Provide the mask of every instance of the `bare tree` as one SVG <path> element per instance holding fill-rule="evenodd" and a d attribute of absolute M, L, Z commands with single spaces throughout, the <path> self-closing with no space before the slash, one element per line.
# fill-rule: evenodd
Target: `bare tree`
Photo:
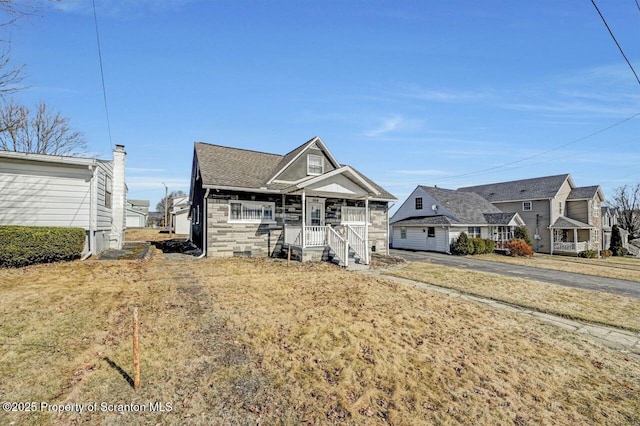
<path fill-rule="evenodd" d="M 54 112 L 43 102 L 39 103 L 35 112 L 31 111 L 27 106 L 17 104 L 12 100 L 0 108 L 0 150 L 54 155 L 78 155 L 86 150 L 86 140 L 82 133 L 69 127 L 70 118 L 61 116 L 60 112 Z"/>
<path fill-rule="evenodd" d="M 181 190 L 176 190 L 178 191 L 173 191 L 159 201 L 156 206 L 156 211 L 163 212 L 164 212 L 165 208 L 165 199 L 166 197 L 167 206 L 170 210 L 172 208 L 173 204 L 173 200 L 176 198 L 182 197 L 188 195 Z"/>
<path fill-rule="evenodd" d="M 640 229 L 640 183 L 638 183 L 634 186 L 625 185 L 614 190 L 614 196 L 613 198 L 614 206 L 618 211 L 620 215 L 620 226 L 625 229 L 634 237 L 638 237 Z"/>

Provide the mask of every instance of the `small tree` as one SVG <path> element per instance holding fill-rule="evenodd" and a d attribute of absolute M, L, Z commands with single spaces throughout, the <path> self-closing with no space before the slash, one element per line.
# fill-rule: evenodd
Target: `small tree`
<path fill-rule="evenodd" d="M 624 250 L 623 243 L 621 233 L 619 228 L 617 225 L 613 225 L 610 246 L 609 250 L 610 250 L 613 256 L 624 256 L 625 248 Z"/>
<path fill-rule="evenodd" d="M 518 239 L 523 240 L 530 246 L 532 246 L 532 243 L 529 234 L 528 229 L 524 226 L 519 226 L 521 227 L 517 227 L 514 231 L 514 239 Z"/>
<path fill-rule="evenodd" d="M 458 238 L 451 245 L 450 250 L 452 254 L 461 256 L 469 254 L 470 250 L 470 242 L 466 233 L 465 232 L 461 232 Z"/>

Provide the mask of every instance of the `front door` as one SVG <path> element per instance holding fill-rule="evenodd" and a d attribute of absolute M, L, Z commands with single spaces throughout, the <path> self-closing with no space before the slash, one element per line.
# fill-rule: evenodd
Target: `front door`
<path fill-rule="evenodd" d="M 325 222 L 325 211 L 324 200 L 320 199 L 307 199 L 306 214 L 306 226 L 324 226 Z"/>

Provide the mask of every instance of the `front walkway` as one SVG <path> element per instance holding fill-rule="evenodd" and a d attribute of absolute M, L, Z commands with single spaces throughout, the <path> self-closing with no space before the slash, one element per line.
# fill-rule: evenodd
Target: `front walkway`
<path fill-rule="evenodd" d="M 420 282 L 384 274 L 385 269 L 374 269 L 360 272 L 360 273 L 381 278 L 399 283 L 437 292 L 459 299 L 483 304 L 495 308 L 507 311 L 522 316 L 538 320 L 584 336 L 588 339 L 640 359 L 640 333 L 637 333 L 616 328 L 568 319 L 563 317 L 540 312 L 531 309 L 471 295 L 467 295 L 455 290 L 436 286 Z"/>

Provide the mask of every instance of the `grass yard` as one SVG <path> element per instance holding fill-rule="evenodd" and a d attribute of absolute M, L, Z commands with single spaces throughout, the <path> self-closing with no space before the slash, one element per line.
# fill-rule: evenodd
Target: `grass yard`
<path fill-rule="evenodd" d="M 498 254 L 492 254 L 473 256 L 473 258 L 490 261 L 535 267 L 554 270 L 578 273 L 597 276 L 627 280 L 640 282 L 640 259 L 628 257 L 613 257 L 598 259 L 588 259 L 576 257 L 540 254 L 537 254 L 531 258 L 506 256 Z"/>
<path fill-rule="evenodd" d="M 165 258 L 156 251 L 149 261 L 80 261 L 0 271 L 0 401 L 91 404 L 98 401 L 113 409 L 144 403 L 145 412 L 44 413 L 0 413 L 3 423 L 30 424 L 275 424 L 519 424 L 640 424 L 640 362 L 565 331 L 487 307 L 345 271 L 328 264 L 305 264 L 265 259 L 223 259 Z M 142 387 L 136 393 L 128 383 L 132 374 L 131 307 L 140 306 Z M 150 412 L 149 403 L 170 403 L 171 412 Z"/>
<path fill-rule="evenodd" d="M 486 273 L 465 270 L 426 263 L 417 262 L 400 269 L 391 270 L 388 274 L 417 281 L 457 290 L 467 294 L 475 295 L 530 308 L 543 312 L 559 315 L 564 317 L 613 326 L 634 331 L 640 331 L 640 300 L 633 298 L 601 292 L 577 289 L 518 278 L 513 278 Z"/>

